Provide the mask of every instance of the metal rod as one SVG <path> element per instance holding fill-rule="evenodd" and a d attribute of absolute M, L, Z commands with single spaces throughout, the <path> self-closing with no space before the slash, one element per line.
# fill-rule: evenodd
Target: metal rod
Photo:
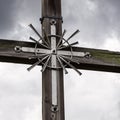
<path fill-rule="evenodd" d="M 64 56 L 61 56 L 64 58 L 72 62 L 74 62 L 78 64 L 80 64 L 79 60 L 75 59 L 72 58 L 72 59 L 68 57 Z"/>
<path fill-rule="evenodd" d="M 49 47 L 48 43 L 47 43 L 37 31 L 31 23 L 30 25 L 29 25 L 32 30 L 36 33 L 45 44 Z"/>
<path fill-rule="evenodd" d="M 66 41 L 59 46 L 59 48 L 65 44 L 66 42 L 67 44 L 69 40 L 78 33 L 81 31 L 77 30 L 66 40 Z"/>
<path fill-rule="evenodd" d="M 75 42 L 74 42 L 70 44 L 71 46 L 79 44 L 79 42 L 77 41 Z"/>
<path fill-rule="evenodd" d="M 60 56 L 60 59 L 64 61 L 67 65 L 74 69 L 79 75 L 82 75 L 82 73 L 76 69 L 73 65 L 68 62 L 63 58 Z"/>
<path fill-rule="evenodd" d="M 58 49 L 58 50 L 66 48 L 71 47 L 74 45 L 78 44 L 78 40 L 77 42 L 72 43 L 66 46 L 62 46 L 62 44 Z"/>
<path fill-rule="evenodd" d="M 41 72 L 45 72 L 44 71 L 46 68 L 51 57 L 51 53 L 49 56 L 42 69 Z"/>
<path fill-rule="evenodd" d="M 47 46 L 34 39 L 35 38 L 31 37 L 29 39 L 37 43 L 38 44 L 39 44 L 44 47 L 48 49 L 49 49 L 51 48 Z"/>
<path fill-rule="evenodd" d="M 40 64 L 43 60 L 48 59 L 46 58 L 50 56 L 48 55 L 42 58 L 42 59 L 38 61 L 28 68 L 26 69 L 29 71 L 35 67 L 36 65 Z"/>
<path fill-rule="evenodd" d="M 68 74 L 68 72 L 60 59 L 58 55 L 57 58 L 61 66 L 65 72 L 65 74 Z"/>
<path fill-rule="evenodd" d="M 42 37 L 34 27 L 31 23 L 29 26 L 38 36 L 39 36 L 42 41 L 43 38 Z"/>
<path fill-rule="evenodd" d="M 65 28 L 62 35 L 63 36 L 61 36 L 59 41 L 57 45 L 57 49 L 62 41 L 62 39 L 66 32 Z"/>
<path fill-rule="evenodd" d="M 74 36 L 81 31 L 77 30 L 66 40 L 68 41 Z"/>

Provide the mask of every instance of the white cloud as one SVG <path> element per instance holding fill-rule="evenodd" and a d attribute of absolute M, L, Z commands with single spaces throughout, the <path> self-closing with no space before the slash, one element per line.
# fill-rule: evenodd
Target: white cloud
<path fill-rule="evenodd" d="M 112 33 L 110 37 L 106 39 L 104 45 L 102 46 L 104 50 L 105 49 L 106 49 L 114 51 L 120 51 L 120 41 L 117 36 L 113 33 Z"/>
<path fill-rule="evenodd" d="M 97 6 L 93 0 L 87 0 L 87 3 L 86 1 L 88 9 L 93 12 L 96 12 L 97 10 Z"/>

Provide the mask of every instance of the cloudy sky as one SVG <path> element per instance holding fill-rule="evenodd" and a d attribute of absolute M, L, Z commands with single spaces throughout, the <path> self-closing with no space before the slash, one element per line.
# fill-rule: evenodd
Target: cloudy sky
<path fill-rule="evenodd" d="M 69 74 L 65 76 L 64 80 L 65 84 L 65 108 L 66 120 L 120 120 L 120 75 L 114 73 L 100 72 L 88 71 L 80 70 L 83 74 L 81 77 L 75 72 L 73 70 L 69 70 Z M 76 29 L 80 29 L 81 32 L 72 40 L 78 40 L 81 47 L 87 47 L 105 49 L 111 50 L 120 51 L 120 13 L 119 15 L 120 7 L 120 0 L 62 0 L 62 12 L 64 20 L 63 28 L 67 29 L 67 33 L 66 37 L 76 30 Z M 41 78 L 40 67 L 35 67 L 30 73 L 25 69 L 30 66 L 26 65 L 4 63 L 0 63 L 0 120 L 42 120 L 41 117 Z M 0 0 L 0 38 L 20 40 L 29 41 L 29 36 L 33 34 L 34 35 L 28 26 L 31 22 L 40 32 L 39 18 L 41 17 L 41 0 Z"/>

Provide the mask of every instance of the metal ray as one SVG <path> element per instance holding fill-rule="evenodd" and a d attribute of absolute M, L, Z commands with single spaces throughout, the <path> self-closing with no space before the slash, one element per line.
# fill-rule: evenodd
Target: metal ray
<path fill-rule="evenodd" d="M 76 69 L 73 65 L 68 62 L 63 58 L 60 56 L 60 59 L 73 69 L 80 75 L 82 75 L 82 73 Z"/>
<path fill-rule="evenodd" d="M 77 30 L 68 38 L 68 39 L 59 46 L 60 47 L 66 43 L 68 43 L 68 41 L 78 33 L 81 31 Z"/>
<path fill-rule="evenodd" d="M 73 37 L 81 31 L 77 30 L 66 40 L 68 41 Z"/>
<path fill-rule="evenodd" d="M 43 38 L 42 37 L 34 27 L 31 23 L 29 26 L 38 36 L 39 36 L 42 41 Z"/>
<path fill-rule="evenodd" d="M 40 64 L 43 60 L 48 59 L 46 58 L 50 56 L 48 55 L 44 57 L 40 60 L 39 60 L 31 66 L 28 68 L 26 69 L 29 71 L 35 67 L 36 65 Z"/>
<path fill-rule="evenodd" d="M 78 41 L 73 43 L 72 43 L 66 46 L 59 45 L 61 46 L 58 48 L 58 50 L 66 48 L 71 47 L 74 45 L 79 44 Z"/>
<path fill-rule="evenodd" d="M 45 44 L 49 47 L 48 43 L 44 40 L 42 36 L 39 34 L 32 24 L 29 25 L 29 26 L 40 38 Z"/>
<path fill-rule="evenodd" d="M 51 48 L 47 46 L 34 39 L 35 38 L 31 37 L 29 39 L 37 43 L 38 44 L 39 44 L 44 47 L 48 49 L 49 49 Z"/>
<path fill-rule="evenodd" d="M 65 74 L 68 74 L 68 72 L 62 62 L 60 58 L 59 57 L 58 55 L 57 58 L 61 66 L 65 72 Z"/>
<path fill-rule="evenodd" d="M 72 58 L 72 59 L 68 57 L 64 56 L 61 56 L 64 58 L 70 61 L 75 63 L 80 64 L 79 60 L 75 59 Z"/>
<path fill-rule="evenodd" d="M 62 37 L 63 38 L 66 32 L 65 28 L 64 30 L 61 37 L 60 38 L 59 42 L 58 42 L 57 47 L 57 49 L 62 41 Z"/>
<path fill-rule="evenodd" d="M 79 42 L 77 41 L 70 44 L 72 46 L 79 44 Z"/>
<path fill-rule="evenodd" d="M 50 59 L 52 55 L 50 54 L 49 56 L 42 69 L 41 72 L 45 72 L 44 71 L 46 68 Z"/>

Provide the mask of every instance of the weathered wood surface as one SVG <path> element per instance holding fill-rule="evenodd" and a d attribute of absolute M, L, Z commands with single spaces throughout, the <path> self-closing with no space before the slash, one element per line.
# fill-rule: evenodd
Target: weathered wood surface
<path fill-rule="evenodd" d="M 34 58 L 35 56 L 35 54 L 31 53 L 16 52 L 14 48 L 16 47 L 14 46 L 19 46 L 30 47 L 34 47 L 35 45 L 35 43 L 29 42 L 16 41 L 12 40 L 0 39 L 0 62 L 9 62 L 13 63 L 28 64 L 33 64 L 37 59 L 30 59 L 28 58 L 32 57 Z"/>
<path fill-rule="evenodd" d="M 98 49 L 84 48 L 76 47 L 72 50 L 76 51 L 85 52 L 90 52 L 91 56 L 90 58 L 79 58 L 81 57 L 77 58 L 79 57 L 75 58 L 78 59 L 80 62 L 79 66 L 78 64 L 74 64 L 73 62 L 74 67 L 75 65 L 77 69 L 84 69 L 89 70 L 102 71 L 111 72 L 115 72 L 120 73 L 120 52 L 115 51 L 103 50 Z"/>
<path fill-rule="evenodd" d="M 57 112 L 53 112 L 51 111 L 52 103 L 52 81 L 53 83 L 52 70 L 48 68 L 42 73 L 42 109 L 43 115 L 42 113 L 43 120 L 65 120 L 64 111 L 64 86 L 63 71 L 64 70 L 60 69 L 56 71 L 56 76 L 59 76 L 56 78 L 57 84 L 57 104 L 58 110 Z M 51 34 L 51 23 L 50 23 L 52 19 L 56 20 L 56 33 L 57 35 L 61 35 L 62 33 L 62 20 L 58 18 L 61 18 L 61 0 L 42 0 L 42 18 L 45 18 L 43 22 L 42 20 L 42 27 L 46 32 L 46 34 Z M 44 36 L 44 32 L 42 28 L 43 37 Z M 49 65 L 51 65 L 51 62 L 49 62 Z M 55 41 L 58 42 L 58 41 L 59 40 Z M 52 115 L 54 114 L 55 116 Z M 51 40 L 50 41 L 51 43 Z"/>
<path fill-rule="evenodd" d="M 77 58 L 80 62 L 80 64 L 79 65 L 74 63 L 72 63 L 75 67 L 79 69 L 94 70 L 101 71 L 116 72 L 120 73 L 120 52 L 117 52 L 105 50 L 94 49 L 86 48 L 74 47 L 73 50 L 79 52 L 90 52 L 91 56 L 90 58 L 83 58 L 77 57 L 76 60 Z M 38 60 L 36 59 L 28 59 L 32 57 L 34 58 L 35 56 L 35 54 L 31 53 L 15 52 L 14 47 L 15 49 L 15 46 L 32 47 L 34 48 L 35 44 L 31 42 L 16 41 L 10 40 L 0 39 L 0 62 L 9 62 L 13 63 L 28 64 L 32 64 Z M 43 47 L 41 46 L 40 46 L 38 47 Z"/>

